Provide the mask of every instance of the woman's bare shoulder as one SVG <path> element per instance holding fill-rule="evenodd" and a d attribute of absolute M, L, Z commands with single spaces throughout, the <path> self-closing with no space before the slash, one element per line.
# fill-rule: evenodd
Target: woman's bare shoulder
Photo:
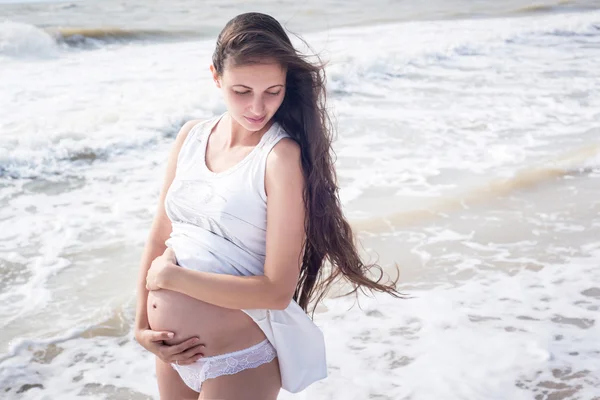
<path fill-rule="evenodd" d="M 302 186 L 304 182 L 301 158 L 301 149 L 299 144 L 294 140 L 290 138 L 282 138 L 273 148 L 267 158 L 266 173 L 266 185 L 277 184 Z"/>

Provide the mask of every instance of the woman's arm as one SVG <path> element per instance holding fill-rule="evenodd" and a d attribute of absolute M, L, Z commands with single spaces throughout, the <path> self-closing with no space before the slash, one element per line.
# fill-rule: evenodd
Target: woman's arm
<path fill-rule="evenodd" d="M 147 301 L 148 291 L 146 288 L 146 277 L 152 261 L 163 253 L 166 248 L 165 241 L 168 239 L 172 229 L 171 223 L 166 214 L 164 206 L 164 201 L 168 190 L 175 176 L 177 160 L 179 152 L 183 143 L 193 126 L 197 124 L 200 120 L 192 120 L 183 125 L 178 134 L 169 156 L 166 171 L 162 188 L 159 198 L 157 209 L 142 256 L 137 285 L 137 297 L 135 326 L 135 330 L 148 329 L 149 327 L 147 312 Z"/>
<path fill-rule="evenodd" d="M 265 188 L 268 194 L 267 211 L 266 256 L 263 276 L 236 276 L 189 270 L 174 265 L 172 255 L 167 251 L 164 258 L 153 265 L 147 277 L 149 287 L 153 289 L 162 288 L 180 292 L 205 302 L 232 309 L 285 309 L 292 299 L 299 277 L 302 250 L 305 236 L 304 223 L 305 208 L 303 199 L 304 181 L 300 158 L 300 147 L 291 139 L 283 139 L 272 150 L 267 160 L 267 168 L 265 176 Z"/>

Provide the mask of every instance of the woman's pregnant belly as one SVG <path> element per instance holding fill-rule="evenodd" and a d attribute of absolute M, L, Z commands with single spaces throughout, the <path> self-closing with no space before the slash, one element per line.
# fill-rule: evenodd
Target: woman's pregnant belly
<path fill-rule="evenodd" d="M 199 337 L 202 343 L 206 346 L 203 351 L 204 356 L 211 356 L 239 350 L 249 347 L 265 339 L 265 335 L 255 322 L 246 314 L 240 310 L 229 309 L 213 305 L 174 291 L 167 290 L 149 291 L 147 302 L 148 318 L 151 330 L 172 332 L 176 335 L 165 343 L 170 344 L 179 343 L 191 337 Z"/>
<path fill-rule="evenodd" d="M 179 343 L 191 337 L 199 337 L 202 343 L 206 345 L 203 352 L 204 356 L 209 356 L 222 354 L 243 349 L 258 343 L 266 337 L 258 325 L 243 311 L 220 307 L 188 296 L 178 292 L 163 289 L 149 292 L 147 300 L 147 308 L 149 323 L 152 330 L 173 332 L 176 336 L 165 343 L 172 344 Z M 179 265 L 188 269 L 220 273 L 228 273 L 227 261 L 211 252 L 205 250 L 186 237 L 170 238 L 170 246 L 174 251 Z"/>

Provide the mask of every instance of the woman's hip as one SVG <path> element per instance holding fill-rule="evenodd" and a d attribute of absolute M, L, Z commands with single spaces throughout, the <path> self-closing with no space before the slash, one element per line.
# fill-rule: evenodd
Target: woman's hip
<path fill-rule="evenodd" d="M 186 365 L 170 364 L 178 373 L 185 384 L 196 392 L 200 392 L 206 399 L 211 398 L 225 399 L 230 398 L 238 400 L 247 396 L 251 399 L 266 399 L 271 398 L 275 399 L 281 387 L 281 380 L 276 350 L 268 340 L 265 339 L 259 343 L 240 350 L 208 357 L 204 357 L 192 364 Z"/>

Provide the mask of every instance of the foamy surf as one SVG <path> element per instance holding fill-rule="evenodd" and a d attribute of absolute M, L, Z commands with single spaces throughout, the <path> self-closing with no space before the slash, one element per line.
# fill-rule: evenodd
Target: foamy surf
<path fill-rule="evenodd" d="M 172 44 L 106 49 L 108 53 L 92 54 L 81 62 L 76 54 L 66 53 L 49 64 L 31 65 L 26 68 L 11 70 L 0 78 L 0 84 L 8 90 L 0 103 L 5 110 L 14 101 L 10 94 L 21 91 L 18 101 L 36 103 L 45 119 L 43 126 L 31 120 L 24 108 L 8 115 L 0 126 L 6 134 L 0 155 L 0 176 L 15 178 L 54 175 L 68 168 L 70 162 L 106 160 L 113 155 L 155 145 L 165 133 L 173 135 L 186 118 L 210 116 L 217 107 L 218 95 L 198 63 L 209 64 L 213 40 L 172 45 L 179 50 L 165 61 L 155 52 L 164 51 Z M 526 58 L 533 47 L 550 43 L 557 46 L 576 37 L 582 47 L 600 41 L 600 13 L 546 17 L 534 26 L 527 18 L 515 19 L 506 30 L 503 20 L 479 21 L 447 21 L 432 23 L 407 23 L 355 29 L 343 28 L 324 35 L 315 34 L 310 37 L 317 51 L 327 39 L 329 51 L 335 51 L 329 71 L 330 85 L 339 112 L 345 114 L 350 101 L 362 107 L 351 110 L 353 118 L 371 118 L 398 110 L 398 121 L 417 125 L 433 111 L 438 112 L 438 124 L 427 129 L 445 130 L 455 123 L 444 116 L 448 110 L 426 110 L 420 105 L 415 108 L 394 98 L 398 91 L 403 90 L 418 102 L 438 91 L 451 98 L 460 90 L 462 97 L 474 99 L 472 123 L 455 128 L 471 133 L 489 128 L 476 121 L 488 118 L 489 112 L 476 103 L 494 100 L 507 89 L 486 93 L 485 82 L 496 78 L 493 72 L 481 72 L 472 87 L 457 87 L 449 80 L 440 78 L 479 69 L 479 63 L 485 62 L 491 69 L 503 64 L 516 68 L 508 54 L 516 51 Z M 523 128 L 531 127 L 522 140 L 531 142 L 512 156 L 508 148 L 499 148 L 499 156 L 507 159 L 518 155 L 537 140 L 535 125 L 549 117 L 544 114 L 526 115 L 502 104 L 489 104 L 506 118 L 523 118 Z M 52 84 L 43 96 L 38 95 L 34 76 L 52 72 Z M 105 73 L 118 58 L 130 59 L 131 65 L 116 78 Z M 140 60 L 153 59 L 152 63 L 165 71 L 178 71 L 179 77 L 166 73 L 167 79 L 156 79 L 155 69 L 146 67 L 146 61 L 136 61 L 129 56 L 134 55 Z M 569 121 L 570 104 L 550 104 L 566 116 L 556 115 L 563 123 L 579 123 L 583 131 L 587 126 L 577 120 Z M 195 82 L 200 95 L 191 94 L 186 98 L 194 107 L 175 99 L 185 92 L 190 81 Z M 152 82 L 151 95 L 139 100 L 136 96 L 145 87 L 144 82 Z M 518 100 L 525 107 L 547 108 L 524 96 Z M 585 86 L 572 96 L 585 96 L 580 100 L 567 98 L 577 106 L 588 95 Z M 348 38 L 362 49 L 358 53 L 344 50 Z M 64 88 L 80 84 L 83 90 L 64 97 Z M 543 75 L 540 81 L 538 95 L 549 95 Z M 392 37 L 415 37 L 400 47 Z M 86 90 L 92 85 L 100 85 L 106 92 L 103 96 L 94 90 Z M 126 103 L 114 93 L 117 88 L 126 95 Z M 48 35 L 37 29 L 34 35 L 47 35 L 39 41 L 46 43 Z M 461 25 L 461 30 L 450 33 L 453 23 Z M 474 170 L 486 164 L 476 161 L 470 166 Z M 70 126 L 64 125 L 62 115 L 69 115 Z M 18 60 L 7 62 L 6 67 L 17 66 Z M 172 109 L 158 93 L 169 98 Z M 198 64 L 192 65 L 189 56 L 196 57 Z M 510 84 L 511 76 L 499 76 Z M 133 132 L 134 136 L 121 134 L 122 131 Z M 89 72 L 85 76 L 79 72 L 82 68 Z M 143 77 L 142 81 L 132 80 L 134 76 Z M 89 33 L 102 35 L 102 29 Z M 589 122 L 593 113 L 586 110 Z M 33 132 L 23 138 L 22 132 Z M 588 129 L 596 126 L 587 122 Z M 142 118 L 146 123 L 136 125 Z M 86 136 L 81 132 L 95 132 Z"/>
<path fill-rule="evenodd" d="M 393 230 L 395 226 L 405 226 L 409 224 L 422 223 L 458 209 L 471 207 L 480 203 L 511 194 L 517 191 L 531 189 L 538 185 L 549 184 L 552 180 L 576 174 L 589 174 L 600 170 L 600 143 L 587 145 L 582 148 L 564 154 L 557 158 L 546 161 L 537 166 L 528 168 L 520 171 L 516 171 L 512 177 L 496 179 L 486 183 L 481 187 L 461 187 L 460 192 L 429 204 L 426 209 L 415 209 L 369 219 L 352 221 L 355 230 L 376 233 L 391 229 Z"/>
<path fill-rule="evenodd" d="M 59 42 L 78 47 L 85 46 L 99 46 L 112 43 L 123 43 L 133 41 L 158 41 L 196 39 L 201 39 L 207 36 L 207 33 L 202 31 L 184 30 L 179 31 L 175 30 L 143 29 L 101 28 L 50 28 L 46 30 Z"/>
<path fill-rule="evenodd" d="M 43 58 L 54 57 L 58 55 L 59 49 L 56 42 L 52 36 L 45 31 L 32 25 L 8 21 L 0 22 L 0 56 L 23 57 Z"/>
<path fill-rule="evenodd" d="M 155 41 L 178 41 L 194 39 L 204 39 L 209 33 L 201 30 L 178 30 L 142 29 L 128 29 L 108 27 L 88 28 L 67 27 L 69 28 L 55 27 L 41 28 L 33 25 L 10 21 L 2 21 L 0 25 L 0 55 L 8 56 L 16 58 L 47 58 L 60 56 L 61 52 L 71 49 L 97 49 L 111 45 L 125 45 L 132 42 Z"/>
<path fill-rule="evenodd" d="M 335 144 L 344 210 L 358 230 L 367 260 L 400 265 L 402 290 L 413 296 L 410 300 L 361 299 L 363 311 L 344 300 L 327 299 L 327 308 L 315 318 L 328 339 L 330 378 L 301 395 L 281 398 L 479 399 L 534 398 L 594 399 L 599 389 L 597 344 L 598 268 L 600 226 L 598 132 L 599 83 L 594 61 L 600 56 L 600 13 L 592 12 L 501 19 L 413 22 L 337 29 L 305 35 L 311 45 L 332 59 L 328 68 L 331 106 L 338 123 L 339 137 Z M 4 324 L 0 336 L 0 393 L 8 399 L 101 398 L 149 398 L 157 396 L 151 357 L 132 340 L 133 293 L 140 253 L 149 227 L 173 136 L 186 119 L 211 117 L 225 111 L 207 71 L 215 40 L 181 41 L 89 38 L 99 42 L 98 51 L 86 51 L 54 41 L 59 53 L 43 58 L 0 55 L 0 110 L 7 110 L 0 119 L 0 318 Z M 30 30 L 15 40 L 39 37 L 42 47 L 48 44 L 46 30 Z M 101 36 L 102 30 L 83 33 Z"/>
<path fill-rule="evenodd" d="M 359 306 L 348 300 L 326 300 L 327 311 L 319 315 L 318 323 L 324 331 L 328 350 L 329 377 L 297 395 L 282 393 L 280 399 L 322 399 L 339 398 L 361 400 L 368 398 L 429 400 L 433 397 L 448 399 L 530 399 L 534 397 L 592 399 L 600 386 L 597 349 L 598 325 L 594 322 L 600 303 L 600 289 L 592 285 L 600 280 L 597 260 L 600 255 L 600 243 L 590 243 L 587 247 L 590 256 L 574 259 L 567 265 L 547 265 L 540 271 L 523 270 L 512 276 L 501 273 L 490 274 L 484 279 L 473 280 L 460 286 L 413 292 L 413 299 L 399 302 L 388 297 L 362 298 Z M 25 351 L 3 363 L 0 383 L 9 399 L 75 398 L 82 395 L 91 398 L 150 398 L 157 393 L 151 357 L 129 335 L 122 337 L 100 337 L 57 342 L 51 345 L 42 342 L 34 343 Z"/>

